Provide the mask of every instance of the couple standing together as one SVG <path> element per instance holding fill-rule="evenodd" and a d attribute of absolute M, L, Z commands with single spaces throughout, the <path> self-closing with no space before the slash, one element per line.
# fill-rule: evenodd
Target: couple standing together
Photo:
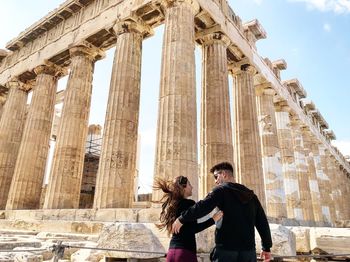
<path fill-rule="evenodd" d="M 255 237 L 255 226 L 262 240 L 262 249 L 260 256 L 265 262 L 269 262 L 271 258 L 270 248 L 272 247 L 272 243 L 270 230 L 266 215 L 257 197 L 254 192 L 243 185 L 234 182 L 234 171 L 231 163 L 223 162 L 212 167 L 210 171 L 213 175 L 217 186 L 202 200 L 196 203 L 192 200 L 186 199 L 192 195 L 192 186 L 189 180 L 185 176 L 180 176 L 171 182 L 160 179 L 156 180 L 155 188 L 163 191 L 162 206 L 159 228 L 167 230 L 172 236 L 169 249 L 167 255 L 167 262 L 197 262 L 195 234 L 207 228 L 216 223 L 215 238 L 215 246 L 210 255 L 211 261 L 218 262 L 256 262 Z M 211 212 L 215 208 L 221 210 L 214 214 L 213 217 L 201 223 L 197 223 L 197 219 L 202 217 Z"/>

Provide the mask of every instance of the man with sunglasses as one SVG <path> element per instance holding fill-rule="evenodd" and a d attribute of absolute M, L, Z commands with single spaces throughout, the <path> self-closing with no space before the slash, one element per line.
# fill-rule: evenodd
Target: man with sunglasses
<path fill-rule="evenodd" d="M 172 226 L 172 232 L 177 234 L 184 223 L 193 221 L 208 214 L 216 207 L 223 211 L 222 227 L 216 227 L 215 238 L 215 247 L 211 254 L 211 261 L 218 262 L 256 262 L 255 237 L 255 232 L 254 227 L 256 227 L 262 240 L 262 250 L 260 256 L 265 262 L 269 262 L 271 258 L 270 248 L 272 247 L 272 242 L 270 230 L 266 215 L 257 197 L 254 192 L 243 185 L 235 183 L 233 167 L 229 162 L 223 162 L 212 167 L 210 171 L 214 176 L 215 182 L 217 186 L 202 200 L 198 202 L 176 219 Z"/>

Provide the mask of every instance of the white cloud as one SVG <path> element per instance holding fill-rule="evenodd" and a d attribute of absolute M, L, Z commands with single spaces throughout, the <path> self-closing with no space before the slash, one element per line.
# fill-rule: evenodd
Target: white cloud
<path fill-rule="evenodd" d="M 326 22 L 323 26 L 324 31 L 329 32 L 331 31 L 331 25 L 327 23 Z"/>
<path fill-rule="evenodd" d="M 332 141 L 332 144 L 339 149 L 340 152 L 345 156 L 350 156 L 350 141 L 342 140 L 334 140 L 336 141 Z"/>
<path fill-rule="evenodd" d="M 307 7 L 311 9 L 315 9 L 319 10 L 323 12 L 330 11 L 334 12 L 338 14 L 345 13 L 350 13 L 350 0 L 287 0 L 290 2 L 304 2 L 307 6 Z"/>
<path fill-rule="evenodd" d="M 264 0 L 254 0 L 254 1 L 257 5 L 261 5 L 263 1 Z"/>

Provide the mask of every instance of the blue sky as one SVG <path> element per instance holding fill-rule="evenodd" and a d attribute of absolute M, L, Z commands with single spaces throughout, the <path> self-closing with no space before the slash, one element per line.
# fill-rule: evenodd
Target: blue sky
<path fill-rule="evenodd" d="M 241 17 L 243 22 L 257 18 L 267 33 L 267 39 L 261 40 L 257 43 L 259 54 L 263 57 L 267 57 L 272 61 L 282 58 L 286 60 L 288 67 L 286 71 L 282 71 L 282 80 L 298 78 L 308 93 L 308 98 L 313 100 L 319 110 L 337 136 L 336 146 L 346 154 L 350 155 L 350 109 L 348 105 L 350 96 L 349 80 L 347 71 L 350 66 L 350 0 L 228 0 L 235 13 Z M 140 131 L 141 137 L 140 185 L 142 191 L 147 191 L 151 185 L 153 170 L 155 135 L 157 116 L 157 102 L 159 86 L 162 35 L 163 27 L 155 29 L 155 35 L 143 42 L 143 58 L 141 92 Z M 62 0 L 37 0 L 33 1 L 13 0 L 1 0 L 2 14 L 0 18 L 0 48 L 5 48 L 5 44 L 25 29 L 62 3 Z M 107 51 L 107 57 L 97 63 L 95 69 L 90 122 L 102 125 L 104 120 L 114 49 Z M 197 46 L 196 51 L 197 75 L 197 97 L 200 98 L 201 68 L 201 50 Z M 59 81 L 60 89 L 65 87 L 65 79 Z"/>

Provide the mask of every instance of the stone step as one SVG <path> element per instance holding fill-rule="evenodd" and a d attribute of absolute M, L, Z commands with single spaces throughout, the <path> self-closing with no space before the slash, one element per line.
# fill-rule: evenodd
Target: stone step
<path fill-rule="evenodd" d="M 0 252 L 0 262 L 14 262 L 14 257 L 6 254 L 1 254 Z"/>
<path fill-rule="evenodd" d="M 17 247 L 27 247 L 40 248 L 42 245 L 40 241 L 5 241 L 1 241 L 0 244 L 0 250 L 11 250 Z"/>
<path fill-rule="evenodd" d="M 32 231 L 34 236 L 40 232 L 61 233 L 86 234 L 93 235 L 97 235 L 101 231 L 103 227 L 106 223 L 104 222 L 83 221 L 79 222 L 75 221 L 69 221 L 47 220 L 37 220 L 39 221 L 31 220 L 13 220 L 1 219 L 0 224 L 1 232 L 8 232 L 11 234 L 16 235 L 16 231 L 20 232 L 25 231 Z M 18 233 L 19 235 L 22 233 Z"/>
<path fill-rule="evenodd" d="M 81 234 L 65 233 L 45 232 L 41 232 L 36 235 L 36 239 L 45 240 L 51 239 L 52 240 L 60 240 L 65 241 L 63 240 L 76 241 L 97 241 L 98 235 L 96 234 Z"/>
<path fill-rule="evenodd" d="M 22 236 L 26 235 L 30 236 L 35 235 L 38 233 L 36 232 L 24 230 L 8 230 L 1 228 L 0 230 L 0 234 L 3 235 L 22 235 Z"/>

